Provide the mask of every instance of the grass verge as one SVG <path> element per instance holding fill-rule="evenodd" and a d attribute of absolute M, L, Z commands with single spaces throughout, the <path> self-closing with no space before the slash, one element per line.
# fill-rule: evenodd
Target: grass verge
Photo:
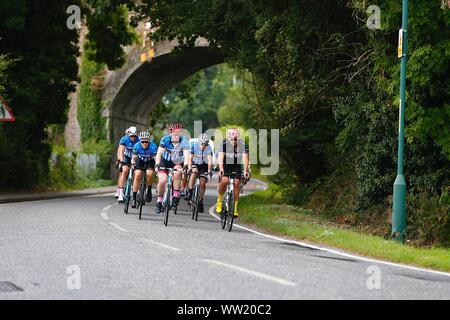
<path fill-rule="evenodd" d="M 277 189 L 272 187 L 266 190 L 255 193 L 241 199 L 239 204 L 240 212 L 240 221 L 254 226 L 260 229 L 299 240 L 308 241 L 338 248 L 364 256 L 368 256 L 388 261 L 450 272 L 450 249 L 437 247 L 423 248 L 399 244 L 381 237 L 365 234 L 350 228 L 346 228 L 332 224 L 322 218 L 315 216 L 312 211 L 301 207 L 284 204 Z"/>

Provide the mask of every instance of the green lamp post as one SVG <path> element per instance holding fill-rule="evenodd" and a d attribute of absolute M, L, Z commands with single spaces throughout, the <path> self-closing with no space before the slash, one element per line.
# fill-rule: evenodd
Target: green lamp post
<path fill-rule="evenodd" d="M 406 183 L 403 170 L 404 142 L 405 103 L 406 97 L 405 91 L 406 89 L 406 66 L 407 42 L 408 10 L 408 0 L 403 0 L 402 19 L 402 28 L 399 33 L 399 41 L 398 56 L 401 57 L 400 93 L 399 123 L 398 144 L 398 158 L 397 175 L 393 189 L 393 203 L 392 226 L 392 235 L 393 239 L 400 242 L 404 242 L 406 237 Z"/>

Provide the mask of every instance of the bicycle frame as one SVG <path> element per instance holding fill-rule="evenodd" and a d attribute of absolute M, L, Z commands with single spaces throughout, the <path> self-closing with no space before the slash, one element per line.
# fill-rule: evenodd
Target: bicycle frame
<path fill-rule="evenodd" d="M 162 206 L 163 207 L 162 211 L 166 212 L 165 216 L 164 223 L 167 227 L 168 222 L 169 210 L 170 212 L 172 202 L 173 194 L 172 196 L 173 190 L 173 172 L 176 171 L 182 172 L 182 170 L 181 169 L 169 168 L 160 167 L 160 170 L 168 171 L 167 175 L 168 177 L 165 190 L 164 195 Z"/>

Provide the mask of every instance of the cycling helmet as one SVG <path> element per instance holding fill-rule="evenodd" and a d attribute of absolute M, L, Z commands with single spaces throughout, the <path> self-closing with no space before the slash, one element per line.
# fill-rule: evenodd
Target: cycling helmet
<path fill-rule="evenodd" d="M 130 128 L 128 128 L 125 130 L 125 134 L 128 135 L 130 134 Z"/>
<path fill-rule="evenodd" d="M 135 126 L 131 126 L 129 129 L 129 135 L 132 136 L 137 136 L 138 134 L 138 130 Z"/>
<path fill-rule="evenodd" d="M 240 136 L 240 134 L 239 129 L 235 128 L 230 128 L 227 133 L 228 139 L 232 141 L 233 140 L 237 140 Z"/>
<path fill-rule="evenodd" d="M 173 132 L 182 130 L 182 125 L 179 123 L 172 123 L 174 124 L 169 124 L 168 127 L 170 133 L 174 133 Z"/>
<path fill-rule="evenodd" d="M 207 144 L 209 143 L 209 139 L 207 135 L 204 133 L 202 134 L 200 134 L 198 138 L 198 142 L 201 144 Z"/>
<path fill-rule="evenodd" d="M 139 136 L 140 140 L 151 140 L 151 136 L 149 132 L 145 131 L 143 131 L 139 133 Z"/>

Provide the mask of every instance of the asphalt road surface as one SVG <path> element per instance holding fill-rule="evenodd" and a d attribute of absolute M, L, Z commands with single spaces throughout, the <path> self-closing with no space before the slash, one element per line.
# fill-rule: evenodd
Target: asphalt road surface
<path fill-rule="evenodd" d="M 450 299 L 450 274 L 423 271 L 342 255 L 282 239 L 276 239 L 235 226 L 231 233 L 221 229 L 219 221 L 207 211 L 215 202 L 215 184 L 208 188 L 205 203 L 205 213 L 199 215 L 199 221 L 193 221 L 184 201 L 180 202 L 178 214 L 169 216 L 169 226 L 163 226 L 163 216 L 154 215 L 154 202 L 144 207 L 143 220 L 139 221 L 136 210 L 132 208 L 127 216 L 123 212 L 123 206 L 117 204 L 112 194 L 5 204 L 0 204 L 0 299 L 234 299 Z M 246 193 L 262 188 L 262 184 L 251 181 Z"/>

